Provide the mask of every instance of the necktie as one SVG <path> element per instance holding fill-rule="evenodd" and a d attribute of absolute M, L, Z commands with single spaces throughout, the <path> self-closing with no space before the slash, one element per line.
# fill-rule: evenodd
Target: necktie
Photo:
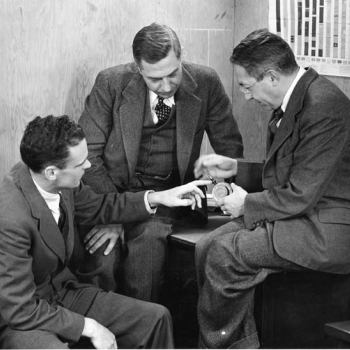
<path fill-rule="evenodd" d="M 65 242 L 66 242 L 68 231 L 69 230 L 65 229 L 65 225 L 67 216 L 67 210 L 62 198 L 61 193 L 60 195 L 60 203 L 59 201 L 60 214 L 58 222 L 59 229 L 60 229 L 63 236 Z"/>
<path fill-rule="evenodd" d="M 156 106 L 155 107 L 155 111 L 158 118 L 158 121 L 157 126 L 160 126 L 164 124 L 168 119 L 170 115 L 171 109 L 172 108 L 163 103 L 164 100 L 165 99 L 159 96 L 158 96 L 158 102 Z"/>
<path fill-rule="evenodd" d="M 270 130 L 273 135 L 276 133 L 277 129 L 277 124 L 282 117 L 284 113 L 281 107 L 280 107 L 274 111 L 273 116 L 270 122 L 269 123 L 269 128 Z"/>

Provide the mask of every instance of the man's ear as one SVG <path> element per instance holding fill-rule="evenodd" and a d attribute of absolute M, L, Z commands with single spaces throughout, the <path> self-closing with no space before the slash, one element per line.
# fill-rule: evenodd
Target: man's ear
<path fill-rule="evenodd" d="M 45 168 L 44 173 L 47 180 L 52 181 L 56 180 L 58 172 L 59 169 L 55 166 L 52 165 Z"/>
<path fill-rule="evenodd" d="M 277 86 L 279 83 L 280 79 L 280 75 L 278 74 L 279 73 L 273 70 L 271 70 L 267 73 L 269 74 L 269 78 L 271 81 L 273 85 L 273 86 Z"/>
<path fill-rule="evenodd" d="M 137 66 L 137 68 L 140 74 L 142 75 L 142 69 L 141 64 L 138 64 L 135 60 L 135 62 Z"/>

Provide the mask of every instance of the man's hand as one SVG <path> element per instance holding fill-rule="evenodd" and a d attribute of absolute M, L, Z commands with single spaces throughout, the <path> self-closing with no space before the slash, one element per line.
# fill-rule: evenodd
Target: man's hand
<path fill-rule="evenodd" d="M 227 213 L 231 214 L 231 219 L 234 219 L 243 215 L 244 215 L 244 204 L 247 193 L 243 188 L 232 183 L 231 186 L 233 192 L 229 195 L 225 197 L 221 198 L 217 200 L 217 204 L 221 207 L 221 209 L 225 214 Z"/>
<path fill-rule="evenodd" d="M 229 178 L 237 174 L 237 160 L 227 157 L 215 154 L 207 154 L 209 155 L 204 155 L 199 158 L 195 163 L 194 172 L 195 177 L 199 178 L 208 174 L 215 178 Z"/>
<path fill-rule="evenodd" d="M 212 183 L 211 181 L 205 180 L 198 180 L 189 183 L 185 185 L 179 186 L 168 190 L 156 192 L 152 192 L 148 193 L 148 201 L 151 207 L 159 205 L 163 205 L 168 207 L 189 206 L 193 209 L 195 208 L 196 204 L 200 207 L 202 206 L 201 202 L 201 198 L 205 198 L 204 193 L 197 186 L 206 186 Z"/>
<path fill-rule="evenodd" d="M 118 349 L 115 337 L 113 333 L 93 319 L 89 318 L 85 318 L 85 323 L 83 331 L 82 336 L 88 337 L 93 345 L 97 349 Z"/>
<path fill-rule="evenodd" d="M 89 251 L 92 254 L 104 244 L 109 239 L 109 243 L 104 251 L 104 255 L 108 255 L 112 250 L 116 244 L 119 237 L 123 234 L 124 230 L 122 224 L 115 224 L 111 225 L 97 225 L 84 237 L 85 249 Z"/>

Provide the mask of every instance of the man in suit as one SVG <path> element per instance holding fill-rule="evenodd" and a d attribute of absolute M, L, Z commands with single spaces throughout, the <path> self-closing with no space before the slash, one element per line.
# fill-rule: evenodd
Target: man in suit
<path fill-rule="evenodd" d="M 133 50 L 134 62 L 113 67 L 100 72 L 90 94 L 86 99 L 84 111 L 79 121 L 86 133 L 89 151 L 89 159 L 92 165 L 82 180 L 99 193 L 132 191 L 133 192 L 151 188 L 161 190 L 194 180 L 193 171 L 194 162 L 199 156 L 204 133 L 206 131 L 214 150 L 218 153 L 231 157 L 242 157 L 242 140 L 235 120 L 233 116 L 231 103 L 216 72 L 210 68 L 181 61 L 181 45 L 175 32 L 167 26 L 154 23 L 141 29 L 136 35 L 133 42 Z M 172 231 L 172 224 L 179 219 L 204 225 L 207 221 L 206 201 L 204 205 L 195 211 L 182 210 L 159 207 L 156 215 L 152 218 L 124 226 L 124 260 L 120 262 L 121 268 L 121 282 L 118 290 L 125 294 L 139 299 L 160 302 L 167 254 L 167 237 Z M 93 252 L 107 240 L 111 240 L 106 252 L 110 251 L 118 235 L 113 236 L 99 227 L 86 236 L 87 249 Z M 91 272 L 98 284 L 107 289 L 119 287 L 107 277 L 105 282 Z M 117 263 L 106 258 L 102 265 L 106 267 Z M 84 272 L 88 277 L 89 273 L 86 267 Z M 104 269 L 99 265 L 96 272 Z"/>
<path fill-rule="evenodd" d="M 79 180 L 90 166 L 85 136 L 82 128 L 66 116 L 58 117 L 49 116 L 44 118 L 37 117 L 27 125 L 20 148 L 23 162 L 17 163 L 6 177 L 0 190 L 0 348 L 67 348 L 73 344 L 77 347 L 117 348 L 116 340 L 120 348 L 173 348 L 173 342 L 171 318 L 167 309 L 160 305 L 137 300 L 110 292 L 106 292 L 93 285 L 80 283 L 70 270 L 70 262 L 74 246 L 76 224 L 103 224 L 111 222 L 126 223 L 135 220 L 144 220 L 154 214 L 158 205 L 176 206 L 200 204 L 200 197 L 205 195 L 196 185 L 205 185 L 209 182 L 193 182 L 180 187 L 160 192 L 148 191 L 121 194 L 111 193 L 106 195 L 96 194 Z M 90 343 L 81 343 L 85 338 Z"/>
<path fill-rule="evenodd" d="M 284 271 L 314 270 L 341 274 L 350 273 L 350 113 L 350 101 L 339 88 L 311 68 L 305 69 L 298 66 L 291 48 L 281 37 L 263 29 L 252 32 L 234 49 L 231 57 L 237 82 L 247 101 L 256 101 L 264 108 L 275 111 L 269 124 L 267 155 L 262 171 L 263 192 L 249 193 L 232 183 L 233 194 L 217 200 L 222 210 L 231 214 L 232 221 L 200 240 L 196 246 L 196 264 L 199 288 L 198 318 L 200 327 L 200 346 L 211 348 L 259 348 L 259 342 L 253 315 L 255 286 L 264 280 L 268 274 Z M 213 176 L 226 177 L 237 175 L 237 180 L 248 164 L 238 160 L 216 155 L 202 156 L 195 165 L 195 173 L 197 177 L 207 173 Z"/>

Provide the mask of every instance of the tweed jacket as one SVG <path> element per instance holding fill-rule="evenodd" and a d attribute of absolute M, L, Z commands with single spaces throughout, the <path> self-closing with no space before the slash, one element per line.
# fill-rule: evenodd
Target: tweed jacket
<path fill-rule="evenodd" d="M 84 111 L 79 121 L 85 132 L 89 150 L 89 160 L 93 166 L 85 173 L 84 181 L 92 187 L 95 191 L 103 193 L 111 191 L 123 191 L 128 189 L 129 183 L 134 174 L 137 161 L 142 132 L 146 100 L 148 96 L 148 89 L 134 62 L 107 69 L 99 73 L 90 95 L 86 98 Z M 216 72 L 210 68 L 189 63 L 182 62 L 182 81 L 175 95 L 176 110 L 177 160 L 181 183 L 185 183 L 194 180 L 193 170 L 194 162 L 199 158 L 204 131 L 206 131 L 213 149 L 218 153 L 231 157 L 242 157 L 242 139 L 232 112 L 232 105 Z"/>
<path fill-rule="evenodd" d="M 143 200 L 144 192 L 123 194 L 96 195 L 88 186 L 80 185 L 77 189 L 62 190 L 62 196 L 68 212 L 69 231 L 66 247 L 61 233 L 45 201 L 38 191 L 26 166 L 20 161 L 5 178 L 0 191 L 0 274 L 1 278 L 0 291 L 0 332 L 9 327 L 18 330 L 26 330 L 39 329 L 55 333 L 63 339 L 74 342 L 80 338 L 84 325 L 84 317 L 61 306 L 59 300 L 64 295 L 66 288 L 78 289 L 82 287 L 69 269 L 68 262 L 72 255 L 74 244 L 74 223 L 91 224 L 114 222 L 126 223 L 136 219 L 145 219 L 149 217 Z"/>
<path fill-rule="evenodd" d="M 266 159 L 262 172 L 263 192 L 247 194 L 245 203 L 244 214 L 246 226 L 252 228 L 266 223 L 268 229 L 273 231 L 273 241 L 277 253 L 286 259 L 308 268 L 327 272 L 350 273 L 350 105 L 350 101 L 333 83 L 321 76 L 313 69 L 309 68 L 299 81 L 294 89 Z"/>

